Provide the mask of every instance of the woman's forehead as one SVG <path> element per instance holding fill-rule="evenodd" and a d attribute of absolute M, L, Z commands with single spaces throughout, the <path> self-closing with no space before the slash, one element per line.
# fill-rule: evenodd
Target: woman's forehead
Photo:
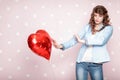
<path fill-rule="evenodd" d="M 94 13 L 94 15 L 98 15 L 103 16 L 99 13 Z"/>

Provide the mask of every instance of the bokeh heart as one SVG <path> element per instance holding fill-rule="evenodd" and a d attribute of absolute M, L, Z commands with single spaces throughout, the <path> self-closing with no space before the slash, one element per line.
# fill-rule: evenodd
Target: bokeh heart
<path fill-rule="evenodd" d="M 28 43 L 29 48 L 36 54 L 45 58 L 48 60 L 50 59 L 52 45 L 50 36 L 49 35 L 45 30 L 38 30 L 36 33 L 30 34 L 27 41 Z"/>

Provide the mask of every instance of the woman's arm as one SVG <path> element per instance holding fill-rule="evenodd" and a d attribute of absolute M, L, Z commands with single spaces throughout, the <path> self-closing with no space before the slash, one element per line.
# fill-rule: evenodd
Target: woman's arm
<path fill-rule="evenodd" d="M 62 45 L 57 43 L 56 41 L 52 39 L 53 46 L 58 49 L 60 49 L 64 47 Z"/>
<path fill-rule="evenodd" d="M 73 36 L 71 39 L 61 44 L 58 44 L 54 39 L 53 42 L 54 47 L 56 47 L 56 48 L 64 50 L 69 48 L 73 46 L 78 42 L 76 36 Z M 87 25 L 83 27 L 81 31 L 80 31 L 78 35 L 79 35 L 80 39 L 81 39 L 85 36 L 86 32 L 89 28 L 89 27 L 88 23 Z M 85 41 L 81 40 L 82 43 L 85 43 L 83 42 Z"/>
<path fill-rule="evenodd" d="M 97 36 L 91 39 L 91 38 L 86 39 L 85 44 L 88 45 L 97 45 L 101 46 L 107 43 L 110 38 L 111 37 L 113 32 L 113 28 L 111 26 L 107 26 L 104 30 L 100 36 Z"/>
<path fill-rule="evenodd" d="M 94 39 L 92 38 L 93 39 L 89 38 L 85 40 L 80 39 L 79 35 L 77 34 L 74 35 L 76 38 L 78 42 L 83 43 L 90 46 L 91 45 L 104 45 L 106 42 L 107 44 L 107 42 L 111 36 L 113 32 L 113 28 L 111 27 L 106 27 L 106 28 L 101 36 L 94 37 Z"/>

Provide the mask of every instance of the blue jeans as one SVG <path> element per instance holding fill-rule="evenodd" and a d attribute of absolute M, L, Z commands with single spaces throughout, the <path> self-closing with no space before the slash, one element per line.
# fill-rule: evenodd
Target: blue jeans
<path fill-rule="evenodd" d="M 103 80 L 103 73 L 102 64 L 97 63 L 85 62 L 79 62 L 81 63 L 76 63 L 76 80 L 88 80 L 88 72 L 90 74 L 91 80 Z"/>

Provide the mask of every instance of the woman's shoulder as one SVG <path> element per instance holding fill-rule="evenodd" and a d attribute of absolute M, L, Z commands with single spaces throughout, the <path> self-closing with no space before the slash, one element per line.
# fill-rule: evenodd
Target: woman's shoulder
<path fill-rule="evenodd" d="M 90 27 L 90 24 L 89 23 L 84 26 Z"/>
<path fill-rule="evenodd" d="M 113 29 L 113 26 L 112 25 L 108 25 L 104 27 L 107 29 Z"/>
<path fill-rule="evenodd" d="M 91 24 L 86 24 L 84 27 L 87 29 L 91 28 L 90 25 Z"/>
<path fill-rule="evenodd" d="M 111 25 L 106 25 L 108 26 L 104 26 L 106 27 L 102 30 L 107 31 L 111 31 L 109 32 L 113 31 L 113 26 Z"/>

